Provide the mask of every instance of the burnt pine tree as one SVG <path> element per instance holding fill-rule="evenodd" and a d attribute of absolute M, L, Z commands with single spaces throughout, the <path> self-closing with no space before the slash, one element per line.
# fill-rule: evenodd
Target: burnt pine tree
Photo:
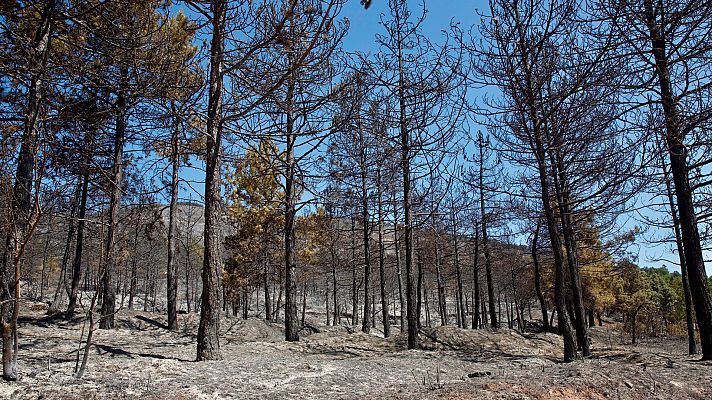
<path fill-rule="evenodd" d="M 138 116 L 132 113 L 141 102 L 155 98 L 161 94 L 159 89 L 172 71 L 162 71 L 160 57 L 165 54 L 160 43 L 161 28 L 168 19 L 168 4 L 164 1 L 137 1 L 103 3 L 99 2 L 82 2 L 77 5 L 77 18 L 81 18 L 81 23 L 77 23 L 71 44 L 78 57 L 85 61 L 87 68 L 78 67 L 73 71 L 76 75 L 71 78 L 75 84 L 81 85 L 95 97 L 108 112 L 107 140 L 111 143 L 108 178 L 104 189 L 109 194 L 108 227 L 104 245 L 105 257 L 101 268 L 102 284 L 100 329 L 113 329 L 116 310 L 116 281 L 119 268 L 119 247 L 118 240 L 119 218 L 123 196 L 125 191 L 127 161 L 124 155 L 125 147 L 133 138 L 132 126 Z"/>
<path fill-rule="evenodd" d="M 639 3 L 625 2 L 613 4 L 601 1 L 596 2 L 595 16 L 606 21 L 606 29 L 611 29 L 620 40 L 610 47 L 612 55 L 620 57 L 629 65 L 627 78 L 634 82 L 633 96 L 639 95 L 652 96 L 664 117 L 665 142 L 669 159 L 669 167 L 674 189 L 690 292 L 699 330 L 702 359 L 707 360 L 712 359 L 712 299 L 709 294 L 702 247 L 695 206 L 694 190 L 690 183 L 690 157 L 688 145 L 692 132 L 709 123 L 710 114 L 709 57 L 712 52 L 712 46 L 708 38 L 712 30 L 712 5 L 706 2 L 691 1 L 673 2 L 658 2 L 651 0 L 645 0 Z"/>
<path fill-rule="evenodd" d="M 557 19 L 566 17 L 566 6 L 541 2 L 525 5 L 496 1 L 491 1 L 490 6 L 492 16 L 480 28 L 480 33 L 488 45 L 483 48 L 468 46 L 475 59 L 473 64 L 475 81 L 497 87 L 503 93 L 499 99 L 490 101 L 487 105 L 491 111 L 484 111 L 487 115 L 498 116 L 489 127 L 496 133 L 503 132 L 499 137 L 505 137 L 504 145 L 509 146 L 515 153 L 532 155 L 522 162 L 525 166 L 532 167 L 538 178 L 539 192 L 552 246 L 555 269 L 555 301 L 559 332 L 564 338 L 564 361 L 574 361 L 576 353 L 576 342 L 567 311 L 566 280 L 566 263 L 559 225 L 555 211 L 554 192 L 552 187 L 542 106 L 541 90 L 546 84 L 546 75 L 540 73 L 546 61 L 541 55 L 543 45 L 554 32 L 541 31 L 545 28 L 558 29 L 561 25 Z"/>
<path fill-rule="evenodd" d="M 226 0 L 196 1 L 186 0 L 186 5 L 204 18 L 204 26 L 210 39 L 208 54 L 209 64 L 207 83 L 207 103 L 205 107 L 205 135 L 206 143 L 204 151 L 205 171 L 204 245 L 201 277 L 202 285 L 200 316 L 196 353 L 197 361 L 222 359 L 219 341 L 220 306 L 222 289 L 221 282 L 223 263 L 222 249 L 223 245 L 222 212 L 222 175 L 221 168 L 224 132 L 228 124 L 253 110 L 265 96 L 239 108 L 231 101 L 229 110 L 225 109 L 224 98 L 232 98 L 232 94 L 225 89 L 225 78 L 245 67 L 248 59 L 274 41 L 284 21 L 270 25 L 266 31 L 260 31 L 255 26 L 260 22 L 258 16 L 264 15 L 265 9 L 246 1 L 230 2 Z M 232 80 L 233 90 L 242 90 L 246 87 L 240 80 Z"/>
<path fill-rule="evenodd" d="M 348 75 L 340 94 L 338 113 L 336 119 L 338 127 L 329 140 L 328 153 L 328 173 L 334 182 L 342 187 L 345 194 L 352 197 L 349 202 L 354 205 L 354 214 L 359 214 L 363 267 L 363 307 L 362 332 L 370 333 L 372 319 L 367 317 L 371 311 L 372 300 L 370 287 L 371 283 L 371 236 L 372 232 L 371 215 L 371 200 L 373 196 L 371 189 L 374 181 L 373 172 L 377 156 L 378 143 L 375 130 L 378 129 L 379 119 L 378 105 L 372 95 L 373 82 L 369 82 L 369 77 L 361 70 Z M 353 264 L 357 263 L 358 257 L 353 257 Z M 354 288 L 358 290 L 354 279 Z"/>
<path fill-rule="evenodd" d="M 486 141 L 483 135 L 479 133 L 477 138 L 479 157 L 479 166 L 477 175 L 479 192 L 479 202 L 481 219 L 480 223 L 482 236 L 481 241 L 483 249 L 485 265 L 485 272 L 488 300 L 490 326 L 496 330 L 499 326 L 498 317 L 495 306 L 495 300 L 492 267 L 491 253 L 489 243 L 488 229 L 490 216 L 493 214 L 487 213 L 486 202 L 485 173 L 486 153 L 485 149 L 487 145 Z"/>
<path fill-rule="evenodd" d="M 698 354 L 691 294 L 683 244 L 680 228 L 680 224 L 675 202 L 669 170 L 665 158 L 666 154 L 665 149 L 658 146 L 658 153 L 660 157 L 660 166 L 662 170 L 665 192 L 671 215 L 675 241 L 681 273 L 685 306 L 686 325 L 688 333 L 688 355 Z"/>
<path fill-rule="evenodd" d="M 219 327 L 220 279 L 222 272 L 222 233 L 220 216 L 221 194 L 221 160 L 223 125 L 223 72 L 225 53 L 226 22 L 228 14 L 228 0 L 213 0 L 206 5 L 194 3 L 189 4 L 202 11 L 208 22 L 211 36 L 209 54 L 208 96 L 206 118 L 205 177 L 204 242 L 203 264 L 201 273 L 202 285 L 200 320 L 197 339 L 197 361 L 222 359 L 219 341 Z"/>
<path fill-rule="evenodd" d="M 168 154 L 170 169 L 169 219 L 167 237 L 166 283 L 168 330 L 177 330 L 177 303 L 178 281 L 177 261 L 178 245 L 178 220 L 177 216 L 179 195 L 180 168 L 183 161 L 187 157 L 186 140 L 186 134 L 196 123 L 197 118 L 193 115 L 203 82 L 201 78 L 202 72 L 193 62 L 198 48 L 189 44 L 197 28 L 187 17 L 180 13 L 175 17 L 164 24 L 157 39 L 165 50 L 157 68 L 171 78 L 163 83 L 158 101 L 157 118 L 168 123 L 170 135 L 167 144 L 162 143 L 163 138 L 158 138 L 156 147 Z"/>
<path fill-rule="evenodd" d="M 244 57 L 231 61 L 227 73 L 233 90 L 241 88 L 242 92 L 230 93 L 230 97 L 245 99 L 240 106 L 224 119 L 226 123 L 244 123 L 249 129 L 233 128 L 235 132 L 252 132 L 239 136 L 249 143 L 257 137 L 270 139 L 281 148 L 284 154 L 279 158 L 284 196 L 285 336 L 288 341 L 299 340 L 299 320 L 297 314 L 297 274 L 295 240 L 295 224 L 298 209 L 305 205 L 300 200 L 301 195 L 310 188 L 305 171 L 310 170 L 314 151 L 333 129 L 326 111 L 333 99 L 332 83 L 338 72 L 338 65 L 333 58 L 347 27 L 336 19 L 344 1 L 332 0 L 325 2 L 288 0 L 257 8 L 254 12 L 255 30 L 262 35 L 255 45 L 244 51 Z M 254 119 L 253 111 L 261 116 Z M 266 34 L 261 29 L 270 27 Z"/>
<path fill-rule="evenodd" d="M 428 175 L 426 170 L 439 165 L 455 144 L 455 129 L 462 116 L 458 105 L 463 94 L 458 75 L 460 67 L 459 52 L 454 51 L 446 44 L 438 46 L 431 43 L 421 32 L 425 17 L 425 9 L 419 15 L 413 15 L 404 1 L 390 0 L 388 4 L 390 13 L 380 21 L 385 33 L 377 35 L 377 43 L 380 49 L 372 63 L 368 63 L 371 75 L 376 76 L 385 95 L 395 103 L 391 126 L 397 132 L 391 138 L 400 154 L 399 160 L 402 177 L 403 232 L 400 238 L 404 244 L 404 254 L 408 348 L 412 349 L 418 346 L 419 313 L 417 307 L 417 290 L 413 268 L 414 242 L 413 199 L 413 173 Z M 435 126 L 439 129 L 429 129 Z"/>
<path fill-rule="evenodd" d="M 668 53 L 671 46 L 678 47 L 670 41 L 676 40 L 671 32 L 691 26 L 695 27 L 699 26 L 698 30 L 690 32 L 691 41 L 698 40 L 712 30 L 712 9 L 709 4 L 705 5 L 696 2 L 682 9 L 665 9 L 666 5 L 644 0 L 645 20 L 649 30 L 649 41 L 653 56 L 660 98 L 660 102 L 665 118 L 666 141 L 670 160 L 670 171 L 674 182 L 687 275 L 700 333 L 700 343 L 702 350 L 702 360 L 712 360 L 712 300 L 708 289 L 704 261 L 688 173 L 687 151 L 684 144 L 686 135 L 690 132 L 692 126 L 683 126 L 680 115 L 685 111 L 678 109 L 680 103 L 675 99 L 681 95 L 675 88 L 678 84 L 671 81 L 676 77 L 670 73 L 671 63 Z M 672 13 L 684 20 L 691 19 L 694 24 L 680 22 L 680 26 L 675 26 L 677 18 L 667 18 Z M 662 27 L 664 23 L 671 20 L 672 26 Z M 705 50 L 712 50 L 708 44 L 703 44 Z M 702 25 L 697 25 L 700 20 Z"/>
<path fill-rule="evenodd" d="M 0 283 L 2 287 L 0 294 L 0 330 L 2 334 L 2 353 L 3 379 L 15 381 L 18 377 L 17 354 L 19 348 L 17 326 L 20 303 L 20 265 L 24 251 L 31 237 L 38 218 L 36 185 L 39 178 L 35 170 L 37 165 L 39 126 L 45 104 L 46 84 L 50 62 L 51 44 L 59 18 L 57 1 L 51 0 L 31 4 L 19 2 L 0 9 L 9 29 L 3 31 L 1 40 L 8 45 L 2 47 L 3 75 L 12 76 L 20 85 L 18 92 L 22 100 L 18 110 L 18 116 L 10 119 L 20 123 L 20 143 L 12 185 L 5 191 L 11 194 L 7 200 L 5 238 L 0 269 Z"/>
<path fill-rule="evenodd" d="M 86 218 L 89 205 L 90 178 L 93 171 L 92 162 L 95 156 L 96 146 L 95 142 L 99 128 L 104 121 L 103 113 L 99 106 L 96 96 L 88 94 L 88 98 L 78 104 L 77 111 L 82 110 L 80 113 L 74 114 L 78 121 L 77 126 L 84 134 L 78 147 L 79 159 L 69 159 L 74 161 L 74 166 L 77 170 L 76 174 L 80 176 L 81 182 L 77 220 L 76 240 L 72 262 L 71 277 L 67 308 L 65 312 L 65 318 L 70 319 L 74 316 L 78 302 L 79 288 L 82 271 L 82 258 L 84 251 L 85 234 L 87 223 Z"/>

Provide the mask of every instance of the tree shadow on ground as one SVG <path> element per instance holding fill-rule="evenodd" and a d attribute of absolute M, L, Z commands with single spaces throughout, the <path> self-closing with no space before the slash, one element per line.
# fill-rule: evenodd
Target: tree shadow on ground
<path fill-rule="evenodd" d="M 152 319 L 141 315 L 137 315 L 134 317 L 141 321 L 148 323 L 150 325 L 163 329 L 168 329 L 167 325 L 161 322 L 156 319 Z"/>
<path fill-rule="evenodd" d="M 39 327 L 44 328 L 50 328 L 50 325 L 58 326 L 71 324 L 74 321 L 66 321 L 64 313 L 59 312 L 50 315 L 46 315 L 39 317 L 22 316 L 18 317 L 18 324 L 28 324 Z"/>
<path fill-rule="evenodd" d="M 128 358 L 133 359 L 137 356 L 139 357 L 150 358 L 165 360 L 174 360 L 184 362 L 193 361 L 171 356 L 165 356 L 160 354 L 144 353 L 132 352 L 113 346 L 102 344 L 94 344 L 95 347 L 100 355 L 109 354 L 113 357 L 116 356 L 123 356 Z M 105 352 L 102 354 L 101 351 Z"/>

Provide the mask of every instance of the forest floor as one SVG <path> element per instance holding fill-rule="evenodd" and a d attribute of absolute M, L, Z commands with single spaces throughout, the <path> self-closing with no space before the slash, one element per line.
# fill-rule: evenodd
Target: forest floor
<path fill-rule="evenodd" d="M 388 339 L 361 333 L 349 333 L 345 328 L 315 325 L 321 332 L 305 336 L 297 343 L 284 343 L 282 326 L 256 319 L 223 319 L 221 343 L 223 361 L 195 362 L 197 314 L 179 315 L 180 332 L 167 332 L 162 314 L 123 310 L 118 315 L 118 329 L 96 332 L 87 370 L 81 380 L 72 377 L 82 325 L 82 320 L 70 321 L 46 317 L 43 303 L 26 303 L 21 313 L 19 366 L 21 373 L 19 382 L 0 382 L 0 398 L 19 399 L 240 399 L 260 398 L 271 399 L 397 399 L 416 398 L 441 399 L 712 399 L 712 363 L 698 361 L 686 355 L 686 341 L 679 339 L 648 339 L 635 346 L 628 345 L 629 337 L 618 330 L 614 324 L 593 328 L 593 357 L 567 364 L 561 363 L 561 340 L 554 334 L 523 334 L 510 330 L 463 330 L 453 327 L 427 328 L 422 336 L 423 350 L 407 350 L 404 335 L 398 334 Z"/>

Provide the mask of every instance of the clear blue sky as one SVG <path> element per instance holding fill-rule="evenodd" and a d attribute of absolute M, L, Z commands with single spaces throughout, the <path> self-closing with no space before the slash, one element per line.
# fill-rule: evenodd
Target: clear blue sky
<path fill-rule="evenodd" d="M 382 31 L 379 24 L 381 14 L 388 14 L 388 0 L 373 0 L 371 7 L 365 11 L 359 0 L 348 0 L 342 14 L 349 19 L 351 28 L 345 40 L 344 47 L 346 51 L 375 51 L 376 47 L 374 42 L 375 34 Z M 474 11 L 477 7 L 481 10 L 488 7 L 486 2 L 482 0 L 430 0 L 425 2 L 427 14 L 423 33 L 436 43 L 442 36 L 441 31 L 449 29 L 451 19 L 459 22 L 468 27 L 478 20 Z M 408 4 L 414 15 L 422 9 L 423 2 L 418 0 L 409 0 Z"/>

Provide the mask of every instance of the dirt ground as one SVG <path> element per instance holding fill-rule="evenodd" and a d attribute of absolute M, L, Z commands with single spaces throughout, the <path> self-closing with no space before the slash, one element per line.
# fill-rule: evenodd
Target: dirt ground
<path fill-rule="evenodd" d="M 97 331 L 86 374 L 79 380 L 72 377 L 82 325 L 82 320 L 67 322 L 46 317 L 43 304 L 25 304 L 21 314 L 19 367 L 22 374 L 18 382 L 0 382 L 0 398 L 17 399 L 282 399 L 404 399 L 408 398 L 449 399 L 712 399 L 712 363 L 696 361 L 685 354 L 685 341 L 680 339 L 644 340 L 636 347 L 625 344 L 630 339 L 615 329 L 606 326 L 593 329 L 593 357 L 568 364 L 561 363 L 561 340 L 554 334 L 521 334 L 514 331 L 462 330 L 452 326 L 424 330 L 422 350 L 406 350 L 405 337 L 399 334 L 389 339 L 360 333 L 350 333 L 343 327 L 316 326 L 321 332 L 306 336 L 298 343 L 284 343 L 282 327 L 254 318 L 246 320 L 225 318 L 222 323 L 222 361 L 194 362 L 197 314 L 179 315 L 180 333 L 168 332 L 164 327 L 165 319 L 159 314 L 123 310 L 118 316 L 118 330 Z"/>

